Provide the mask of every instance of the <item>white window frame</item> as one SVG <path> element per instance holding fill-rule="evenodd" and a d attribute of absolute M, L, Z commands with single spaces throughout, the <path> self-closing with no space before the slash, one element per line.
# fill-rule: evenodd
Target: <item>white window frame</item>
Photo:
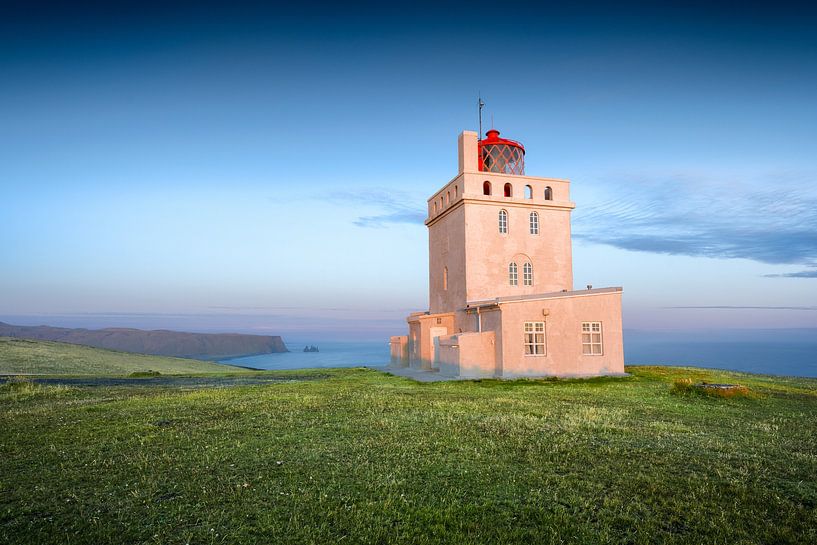
<path fill-rule="evenodd" d="M 539 235 L 539 217 L 538 213 L 534 211 L 530 213 L 529 218 L 530 234 L 535 235 Z"/>
<path fill-rule="evenodd" d="M 582 330 L 581 334 L 582 344 L 582 354 L 590 356 L 599 356 L 603 355 L 603 331 L 602 322 L 595 321 L 597 322 L 582 322 Z"/>
<path fill-rule="evenodd" d="M 518 267 L 515 262 L 511 262 L 508 269 L 509 273 L 509 284 L 512 286 L 518 286 Z"/>
<path fill-rule="evenodd" d="M 508 212 L 503 209 L 499 211 L 498 226 L 500 234 L 508 234 Z"/>
<path fill-rule="evenodd" d="M 539 357 L 547 355 L 546 336 L 546 327 L 545 322 L 524 322 L 524 350 L 525 356 Z"/>
<path fill-rule="evenodd" d="M 523 285 L 528 286 L 533 286 L 533 278 L 532 265 L 528 262 L 523 263 Z"/>

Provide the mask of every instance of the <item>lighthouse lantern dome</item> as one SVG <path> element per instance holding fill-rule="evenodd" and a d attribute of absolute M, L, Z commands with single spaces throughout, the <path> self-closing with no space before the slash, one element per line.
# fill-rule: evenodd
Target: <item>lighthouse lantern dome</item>
<path fill-rule="evenodd" d="M 525 150 L 523 145 L 516 141 L 499 137 L 500 132 L 495 129 L 491 129 L 486 132 L 486 137 L 478 142 L 479 154 L 479 171 L 518 175 L 524 175 L 524 162 Z"/>

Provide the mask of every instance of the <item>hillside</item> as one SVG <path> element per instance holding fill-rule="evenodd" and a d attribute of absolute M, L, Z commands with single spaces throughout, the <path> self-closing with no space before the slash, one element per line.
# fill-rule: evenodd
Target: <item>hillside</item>
<path fill-rule="evenodd" d="M 6 338 L 0 337 L 0 374 L 106 375 L 122 375 L 150 371 L 154 371 L 164 374 L 209 373 L 240 372 L 242 368 L 203 361 L 126 353 L 76 345 L 46 341 Z"/>
<path fill-rule="evenodd" d="M 0 543 L 316 543 L 691 544 L 801 544 L 817 542 L 817 380 L 770 377 L 687 368 L 634 367 L 629 378 L 419 383 L 369 370 L 353 369 L 276 373 L 287 380 L 276 384 L 184 391 L 177 388 L 65 388 L 18 383 L 0 386 Z M 726 399 L 670 393 L 674 379 L 739 383 L 750 388 L 754 397 Z"/>
<path fill-rule="evenodd" d="M 239 334 L 211 334 L 180 332 L 164 330 L 143 330 L 127 328 L 111 328 L 95 330 L 65 328 L 46 326 L 17 326 L 0 322 L 0 337 L 10 337 L 37 340 L 47 340 L 134 353 L 211 360 L 217 360 L 252 355 L 282 352 L 288 351 L 280 336 L 270 336 Z"/>

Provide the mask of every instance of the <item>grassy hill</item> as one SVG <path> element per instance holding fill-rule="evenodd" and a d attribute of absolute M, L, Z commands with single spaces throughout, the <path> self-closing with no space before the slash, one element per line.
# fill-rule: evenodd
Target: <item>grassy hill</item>
<path fill-rule="evenodd" d="M 243 371 L 241 368 L 195 360 L 118 352 L 70 344 L 46 341 L 37 341 L 0 337 L 0 374 L 106 375 L 124 375 L 152 371 L 164 374 L 216 373 Z"/>
<path fill-rule="evenodd" d="M 798 544 L 817 543 L 817 380 L 766 377 L 699 369 L 635 367 L 630 378 L 419 383 L 360 368 L 281 373 L 288 383 L 186 391 L 170 388 L 68 388 L 17 383 L 0 386 L 0 542 L 61 543 L 539 543 Z M 751 389 L 751 396 L 731 399 L 671 393 L 675 379 L 737 382 Z"/>
<path fill-rule="evenodd" d="M 59 342 L 133 353 L 214 361 L 242 356 L 264 354 L 288 351 L 280 336 L 253 335 L 232 333 L 196 333 L 165 330 L 144 330 L 129 328 L 111 328 L 99 329 L 69 328 L 46 326 L 19 326 L 0 322 L 0 337 L 5 337 Z"/>

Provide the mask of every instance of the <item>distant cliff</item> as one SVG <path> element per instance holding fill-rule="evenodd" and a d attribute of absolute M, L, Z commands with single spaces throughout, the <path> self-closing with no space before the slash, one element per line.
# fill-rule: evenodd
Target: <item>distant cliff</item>
<path fill-rule="evenodd" d="M 127 328 L 109 328 L 96 330 L 63 328 L 44 326 L 17 326 L 0 322 L 0 336 L 40 340 L 47 340 L 143 354 L 180 357 L 207 360 L 217 360 L 252 355 L 283 352 L 289 352 L 280 336 L 270 336 L 239 334 L 209 334 L 180 332 L 165 330 L 143 330 Z"/>

